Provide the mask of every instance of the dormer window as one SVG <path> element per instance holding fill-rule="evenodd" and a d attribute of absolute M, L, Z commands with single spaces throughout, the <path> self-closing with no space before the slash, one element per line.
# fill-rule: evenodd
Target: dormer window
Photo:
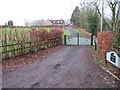
<path fill-rule="evenodd" d="M 59 21 L 56 22 L 59 23 Z"/>

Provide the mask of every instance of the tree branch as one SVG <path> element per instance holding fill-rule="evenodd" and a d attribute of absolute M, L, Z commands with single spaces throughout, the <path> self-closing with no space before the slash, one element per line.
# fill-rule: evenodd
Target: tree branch
<path fill-rule="evenodd" d="M 104 18 L 103 19 L 109 30 L 110 30 L 110 26 L 109 25 Z M 101 18 L 101 14 L 99 9 L 97 5 L 95 5 L 96 8 Z"/>

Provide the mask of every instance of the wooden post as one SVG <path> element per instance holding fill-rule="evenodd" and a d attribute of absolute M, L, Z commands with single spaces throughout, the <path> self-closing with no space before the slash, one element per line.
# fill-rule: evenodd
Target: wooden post
<path fill-rule="evenodd" d="M 107 66 L 106 54 L 105 56 L 105 63 Z"/>
<path fill-rule="evenodd" d="M 66 45 L 66 35 L 64 35 L 64 45 Z"/>

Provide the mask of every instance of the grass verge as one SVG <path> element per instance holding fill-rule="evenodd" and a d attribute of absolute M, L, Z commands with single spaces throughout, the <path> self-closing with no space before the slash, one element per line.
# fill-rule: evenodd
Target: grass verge
<path fill-rule="evenodd" d="M 87 39 L 90 39 L 90 37 L 89 37 L 85 34 L 80 31 L 81 30 L 75 29 L 75 31 L 81 35 L 83 37 Z"/>
<path fill-rule="evenodd" d="M 70 39 L 70 34 L 69 30 L 65 29 L 67 30 L 64 30 L 64 35 L 66 35 L 66 39 Z"/>
<path fill-rule="evenodd" d="M 116 76 L 120 79 L 120 69 L 119 69 L 115 66 L 109 62 L 106 63 L 108 64 L 106 64 L 104 56 L 99 48 L 96 52 L 95 50 L 93 54 L 94 55 L 94 59 L 93 59 L 96 64 L 104 68 Z"/>

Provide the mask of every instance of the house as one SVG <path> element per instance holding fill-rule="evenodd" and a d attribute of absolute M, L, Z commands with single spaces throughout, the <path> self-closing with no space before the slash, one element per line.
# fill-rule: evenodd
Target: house
<path fill-rule="evenodd" d="M 63 20 L 48 20 L 42 25 L 54 25 L 61 26 L 65 25 L 65 21 Z"/>
<path fill-rule="evenodd" d="M 52 22 L 50 20 L 46 20 L 48 21 L 45 21 L 43 25 L 52 25 Z"/>

